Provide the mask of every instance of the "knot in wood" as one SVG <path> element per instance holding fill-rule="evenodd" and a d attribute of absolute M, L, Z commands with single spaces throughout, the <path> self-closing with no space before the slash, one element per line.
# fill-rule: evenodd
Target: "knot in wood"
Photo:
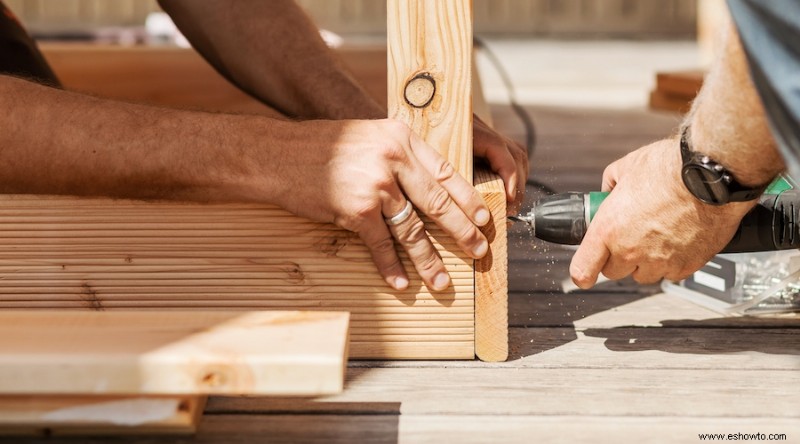
<path fill-rule="evenodd" d="M 436 83 L 432 76 L 428 73 L 419 73 L 407 82 L 404 92 L 404 96 L 407 103 L 413 107 L 418 108 L 423 108 L 428 106 L 432 101 L 436 91 Z"/>
<path fill-rule="evenodd" d="M 224 386 L 228 383 L 228 379 L 225 372 L 218 369 L 211 369 L 203 373 L 199 381 L 201 386 L 213 388 L 219 388 Z"/>

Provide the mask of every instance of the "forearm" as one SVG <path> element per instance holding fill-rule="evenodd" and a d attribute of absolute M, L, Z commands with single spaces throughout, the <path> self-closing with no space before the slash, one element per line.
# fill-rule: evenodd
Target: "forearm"
<path fill-rule="evenodd" d="M 329 50 L 320 37 L 317 29 L 293 0 L 238 0 L 234 2 L 221 0 L 160 0 L 161 5 L 170 15 L 195 48 L 221 73 L 246 92 L 289 116 L 303 119 L 384 118 L 386 113 L 363 89 L 354 79 L 333 52 Z"/>
<path fill-rule="evenodd" d="M 259 139 L 280 142 L 273 123 L 279 127 L 283 123 L 259 117 L 220 115 L 164 109 L 104 100 L 50 88 L 12 77 L 0 76 L 0 108 L 14 111 L 5 114 L 0 124 L 0 192 L 93 195 L 142 198 L 164 198 L 206 201 L 225 200 L 254 200 L 251 189 L 242 182 L 256 173 L 249 170 L 257 162 L 247 162 L 251 152 L 242 148 L 254 144 L 253 134 L 260 135 Z"/>
<path fill-rule="evenodd" d="M 741 184 L 754 186 L 764 184 L 786 167 L 778 151 L 770 130 L 764 108 L 750 77 L 745 56 L 735 29 L 731 26 L 726 32 L 724 50 L 710 71 L 686 121 L 691 127 L 692 142 L 695 150 L 709 156 L 728 168 Z"/>

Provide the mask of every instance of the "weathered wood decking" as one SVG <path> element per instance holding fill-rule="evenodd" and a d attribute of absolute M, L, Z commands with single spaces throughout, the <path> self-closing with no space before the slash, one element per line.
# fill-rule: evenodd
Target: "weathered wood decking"
<path fill-rule="evenodd" d="M 567 295 L 560 293 L 560 281 L 566 277 L 571 250 L 529 243 L 524 230 L 511 228 L 509 242 L 511 353 L 509 362 L 492 364 L 475 361 L 358 361 L 350 363 L 344 394 L 319 400 L 259 398 L 211 398 L 196 439 L 163 438 L 77 439 L 68 442 L 294 443 L 299 442 L 341 443 L 592 442 L 699 442 L 700 433 L 745 433 L 786 434 L 786 442 L 800 442 L 800 319 L 726 319 L 681 299 L 659 293 L 656 286 L 641 287 L 629 282 L 605 284 L 595 290 Z M 595 111 L 533 108 L 540 142 L 534 160 L 533 176 L 560 191 L 593 189 L 599 185 L 603 166 L 633 148 L 663 136 L 677 124 L 676 116 L 635 111 Z M 496 127 L 517 134 L 516 122 L 505 109 L 496 108 Z"/>

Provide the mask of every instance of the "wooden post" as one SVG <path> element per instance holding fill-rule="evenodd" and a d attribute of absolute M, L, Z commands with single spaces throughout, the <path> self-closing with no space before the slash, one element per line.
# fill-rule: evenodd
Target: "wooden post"
<path fill-rule="evenodd" d="M 473 180 L 472 131 L 472 0 L 387 0 L 388 84 L 389 116 L 404 121 L 453 164 L 456 170 L 469 181 Z M 502 183 L 493 175 L 483 172 L 476 172 L 475 181 L 492 212 L 493 220 L 484 231 L 490 241 L 490 254 L 475 264 L 475 354 L 482 359 L 490 361 L 506 360 L 508 354 L 507 337 L 507 258 L 505 217 L 506 209 Z"/>
<path fill-rule="evenodd" d="M 404 121 L 431 146 L 435 148 L 452 163 L 456 170 L 468 180 L 472 182 L 472 118 L 471 85 L 472 31 L 471 0 L 387 0 L 388 96 L 389 117 Z"/>

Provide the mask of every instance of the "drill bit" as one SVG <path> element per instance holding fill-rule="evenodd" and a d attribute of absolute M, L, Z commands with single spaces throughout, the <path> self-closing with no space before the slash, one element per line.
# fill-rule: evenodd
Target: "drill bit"
<path fill-rule="evenodd" d="M 507 216 L 507 220 L 513 222 L 522 222 L 526 224 L 531 232 L 532 234 L 534 231 L 534 218 L 532 212 L 526 215 L 511 216 Z"/>

